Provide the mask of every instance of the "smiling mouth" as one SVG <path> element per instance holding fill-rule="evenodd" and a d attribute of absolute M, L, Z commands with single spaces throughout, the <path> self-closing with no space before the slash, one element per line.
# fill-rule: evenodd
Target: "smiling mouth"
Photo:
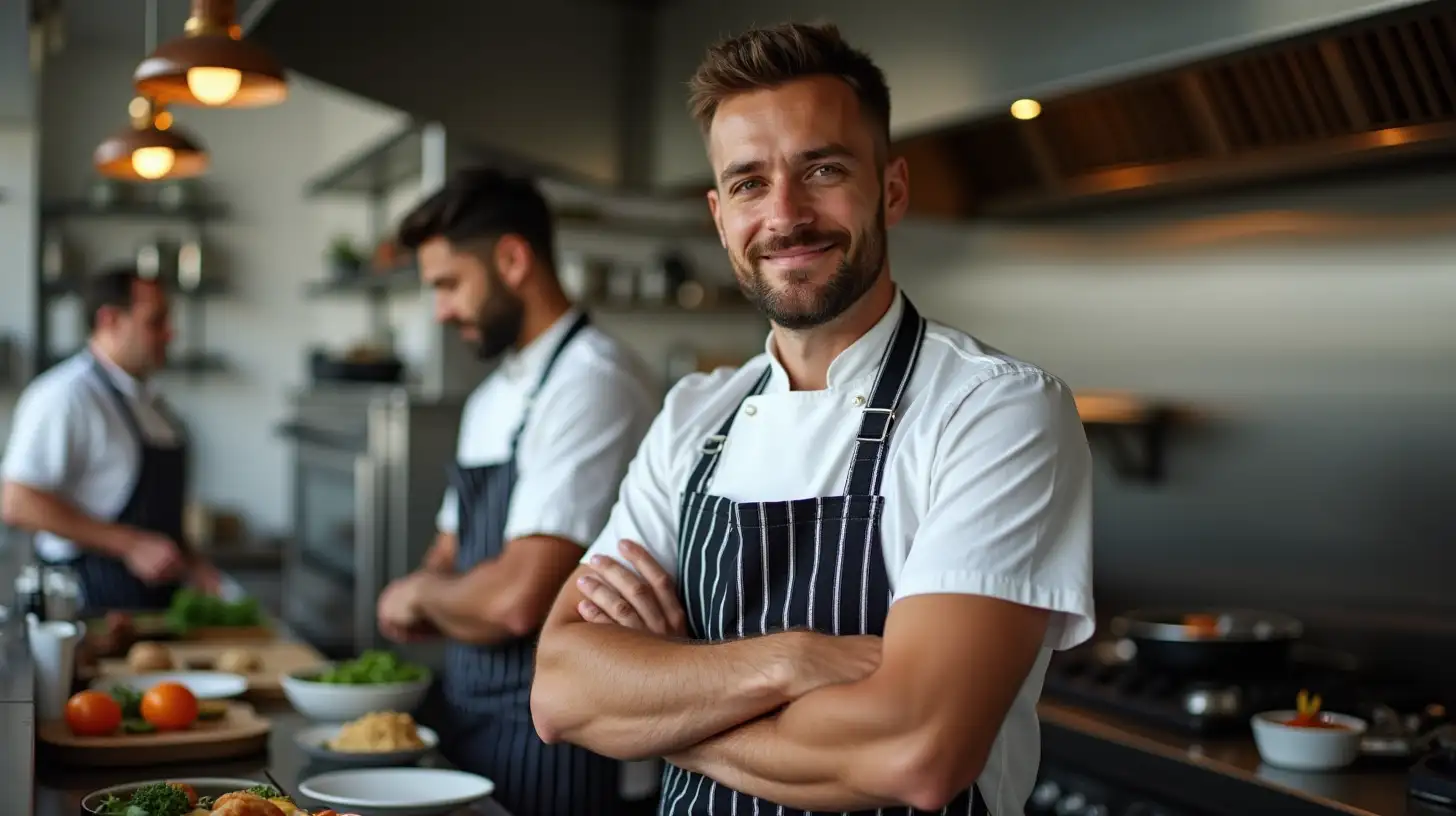
<path fill-rule="evenodd" d="M 815 258 L 827 252 L 835 247 L 834 242 L 824 242 L 816 244 L 805 245 L 770 253 L 762 254 L 762 260 L 774 262 L 789 262 L 806 260 Z"/>

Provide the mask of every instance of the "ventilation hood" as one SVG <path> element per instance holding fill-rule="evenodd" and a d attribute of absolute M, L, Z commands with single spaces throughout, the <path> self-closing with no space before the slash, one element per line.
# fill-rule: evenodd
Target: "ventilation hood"
<path fill-rule="evenodd" d="M 1439 0 L 1156 74 L 1043 100 L 1040 116 L 1023 122 L 1005 113 L 897 141 L 896 149 L 912 163 L 914 209 L 919 215 L 956 218 L 1051 214 L 1127 200 L 1156 198 L 1406 159 L 1456 154 L 1456 2 Z"/>

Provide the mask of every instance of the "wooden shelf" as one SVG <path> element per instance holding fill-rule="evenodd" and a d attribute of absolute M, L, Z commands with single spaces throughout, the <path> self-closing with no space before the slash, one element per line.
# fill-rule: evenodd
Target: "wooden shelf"
<path fill-rule="evenodd" d="M 79 218 L 102 218 L 188 221 L 194 223 L 219 219 L 226 216 L 226 209 L 219 204 L 203 203 L 189 203 L 174 207 L 169 207 L 153 201 L 120 201 L 110 205 L 98 206 L 86 200 L 49 201 L 42 205 L 42 217 L 46 219 Z"/>
<path fill-rule="evenodd" d="M 191 298 L 216 296 L 226 293 L 229 287 L 226 281 L 217 276 L 203 278 L 201 285 L 194 289 L 182 289 L 173 282 L 166 282 L 166 289 L 172 296 Z M 53 298 L 63 298 L 81 295 L 85 279 L 69 278 L 58 281 L 48 281 L 43 284 L 42 292 L 45 296 Z"/>
<path fill-rule="evenodd" d="M 365 270 L 351 276 L 310 282 L 306 288 L 306 293 L 312 297 L 355 295 L 360 294 L 378 296 L 394 292 L 416 291 L 420 288 L 418 272 L 412 266 L 388 272 Z"/>
<path fill-rule="evenodd" d="M 1151 484 L 1161 482 L 1165 476 L 1165 448 L 1169 430 L 1181 413 L 1170 405 L 1150 401 L 1131 394 L 1116 392 L 1084 392 L 1076 395 L 1076 403 L 1090 442 L 1104 446 L 1116 475 L 1126 480 Z"/>

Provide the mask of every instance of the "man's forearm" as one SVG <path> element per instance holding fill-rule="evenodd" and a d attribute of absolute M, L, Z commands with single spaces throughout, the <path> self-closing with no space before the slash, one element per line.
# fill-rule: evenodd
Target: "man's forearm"
<path fill-rule="evenodd" d="M 455 641 L 483 645 L 493 645 L 524 636 L 530 631 L 516 616 L 509 604 L 501 601 L 505 590 L 501 576 L 491 574 L 493 565 L 486 563 L 463 575 L 427 570 L 414 577 L 422 583 L 418 594 L 420 610 L 428 621 L 445 637 Z"/>
<path fill-rule="evenodd" d="M 125 556 L 137 531 L 127 526 L 101 521 L 93 518 L 69 502 L 51 493 L 12 482 L 5 482 L 1 501 L 4 521 L 12 526 L 33 531 L 43 531 L 71 541 L 83 547 L 117 557 Z"/>
<path fill-rule="evenodd" d="M 882 680 L 874 679 L 856 683 L 828 686 L 805 695 L 774 716 L 760 719 L 691 747 L 666 759 L 682 768 L 702 774 L 730 788 L 794 808 L 809 810 L 849 811 L 909 805 L 936 811 L 944 804 L 937 800 L 950 794 L 939 783 L 913 715 L 894 691 L 886 689 Z"/>
<path fill-rule="evenodd" d="M 793 632 L 712 644 L 700 644 L 671 640 L 615 625 L 572 622 L 549 628 L 538 648 L 535 680 L 532 690 L 532 712 L 538 732 L 546 742 L 566 741 L 618 759 L 639 759 L 672 753 L 778 708 L 790 700 L 788 668 L 795 652 Z"/>

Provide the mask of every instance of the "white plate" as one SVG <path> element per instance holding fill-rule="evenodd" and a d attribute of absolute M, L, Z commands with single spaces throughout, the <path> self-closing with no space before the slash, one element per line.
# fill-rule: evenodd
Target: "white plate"
<path fill-rule="evenodd" d="M 362 767 L 381 767 L 413 764 L 438 745 L 438 735 L 432 730 L 423 726 L 416 726 L 417 733 L 423 743 L 423 747 L 387 752 L 340 752 L 327 747 L 327 742 L 337 736 L 343 726 L 332 724 L 321 724 L 301 730 L 295 736 L 296 741 L 304 751 L 312 756 L 338 764 Z"/>
<path fill-rule="evenodd" d="M 483 799 L 494 790 L 494 782 L 481 776 L 453 770 L 426 768 L 374 768 L 331 772 L 312 777 L 299 785 L 299 792 L 310 799 L 343 808 L 362 808 L 392 816 L 436 816 Z"/>
<path fill-rule="evenodd" d="M 90 685 L 93 689 L 107 691 L 118 685 L 130 687 L 141 693 L 163 682 L 176 682 L 187 688 L 200 700 L 221 700 L 240 696 L 248 690 L 247 678 L 238 674 L 210 671 L 188 671 L 184 672 L 162 672 L 123 676 L 114 676 L 97 679 Z"/>

